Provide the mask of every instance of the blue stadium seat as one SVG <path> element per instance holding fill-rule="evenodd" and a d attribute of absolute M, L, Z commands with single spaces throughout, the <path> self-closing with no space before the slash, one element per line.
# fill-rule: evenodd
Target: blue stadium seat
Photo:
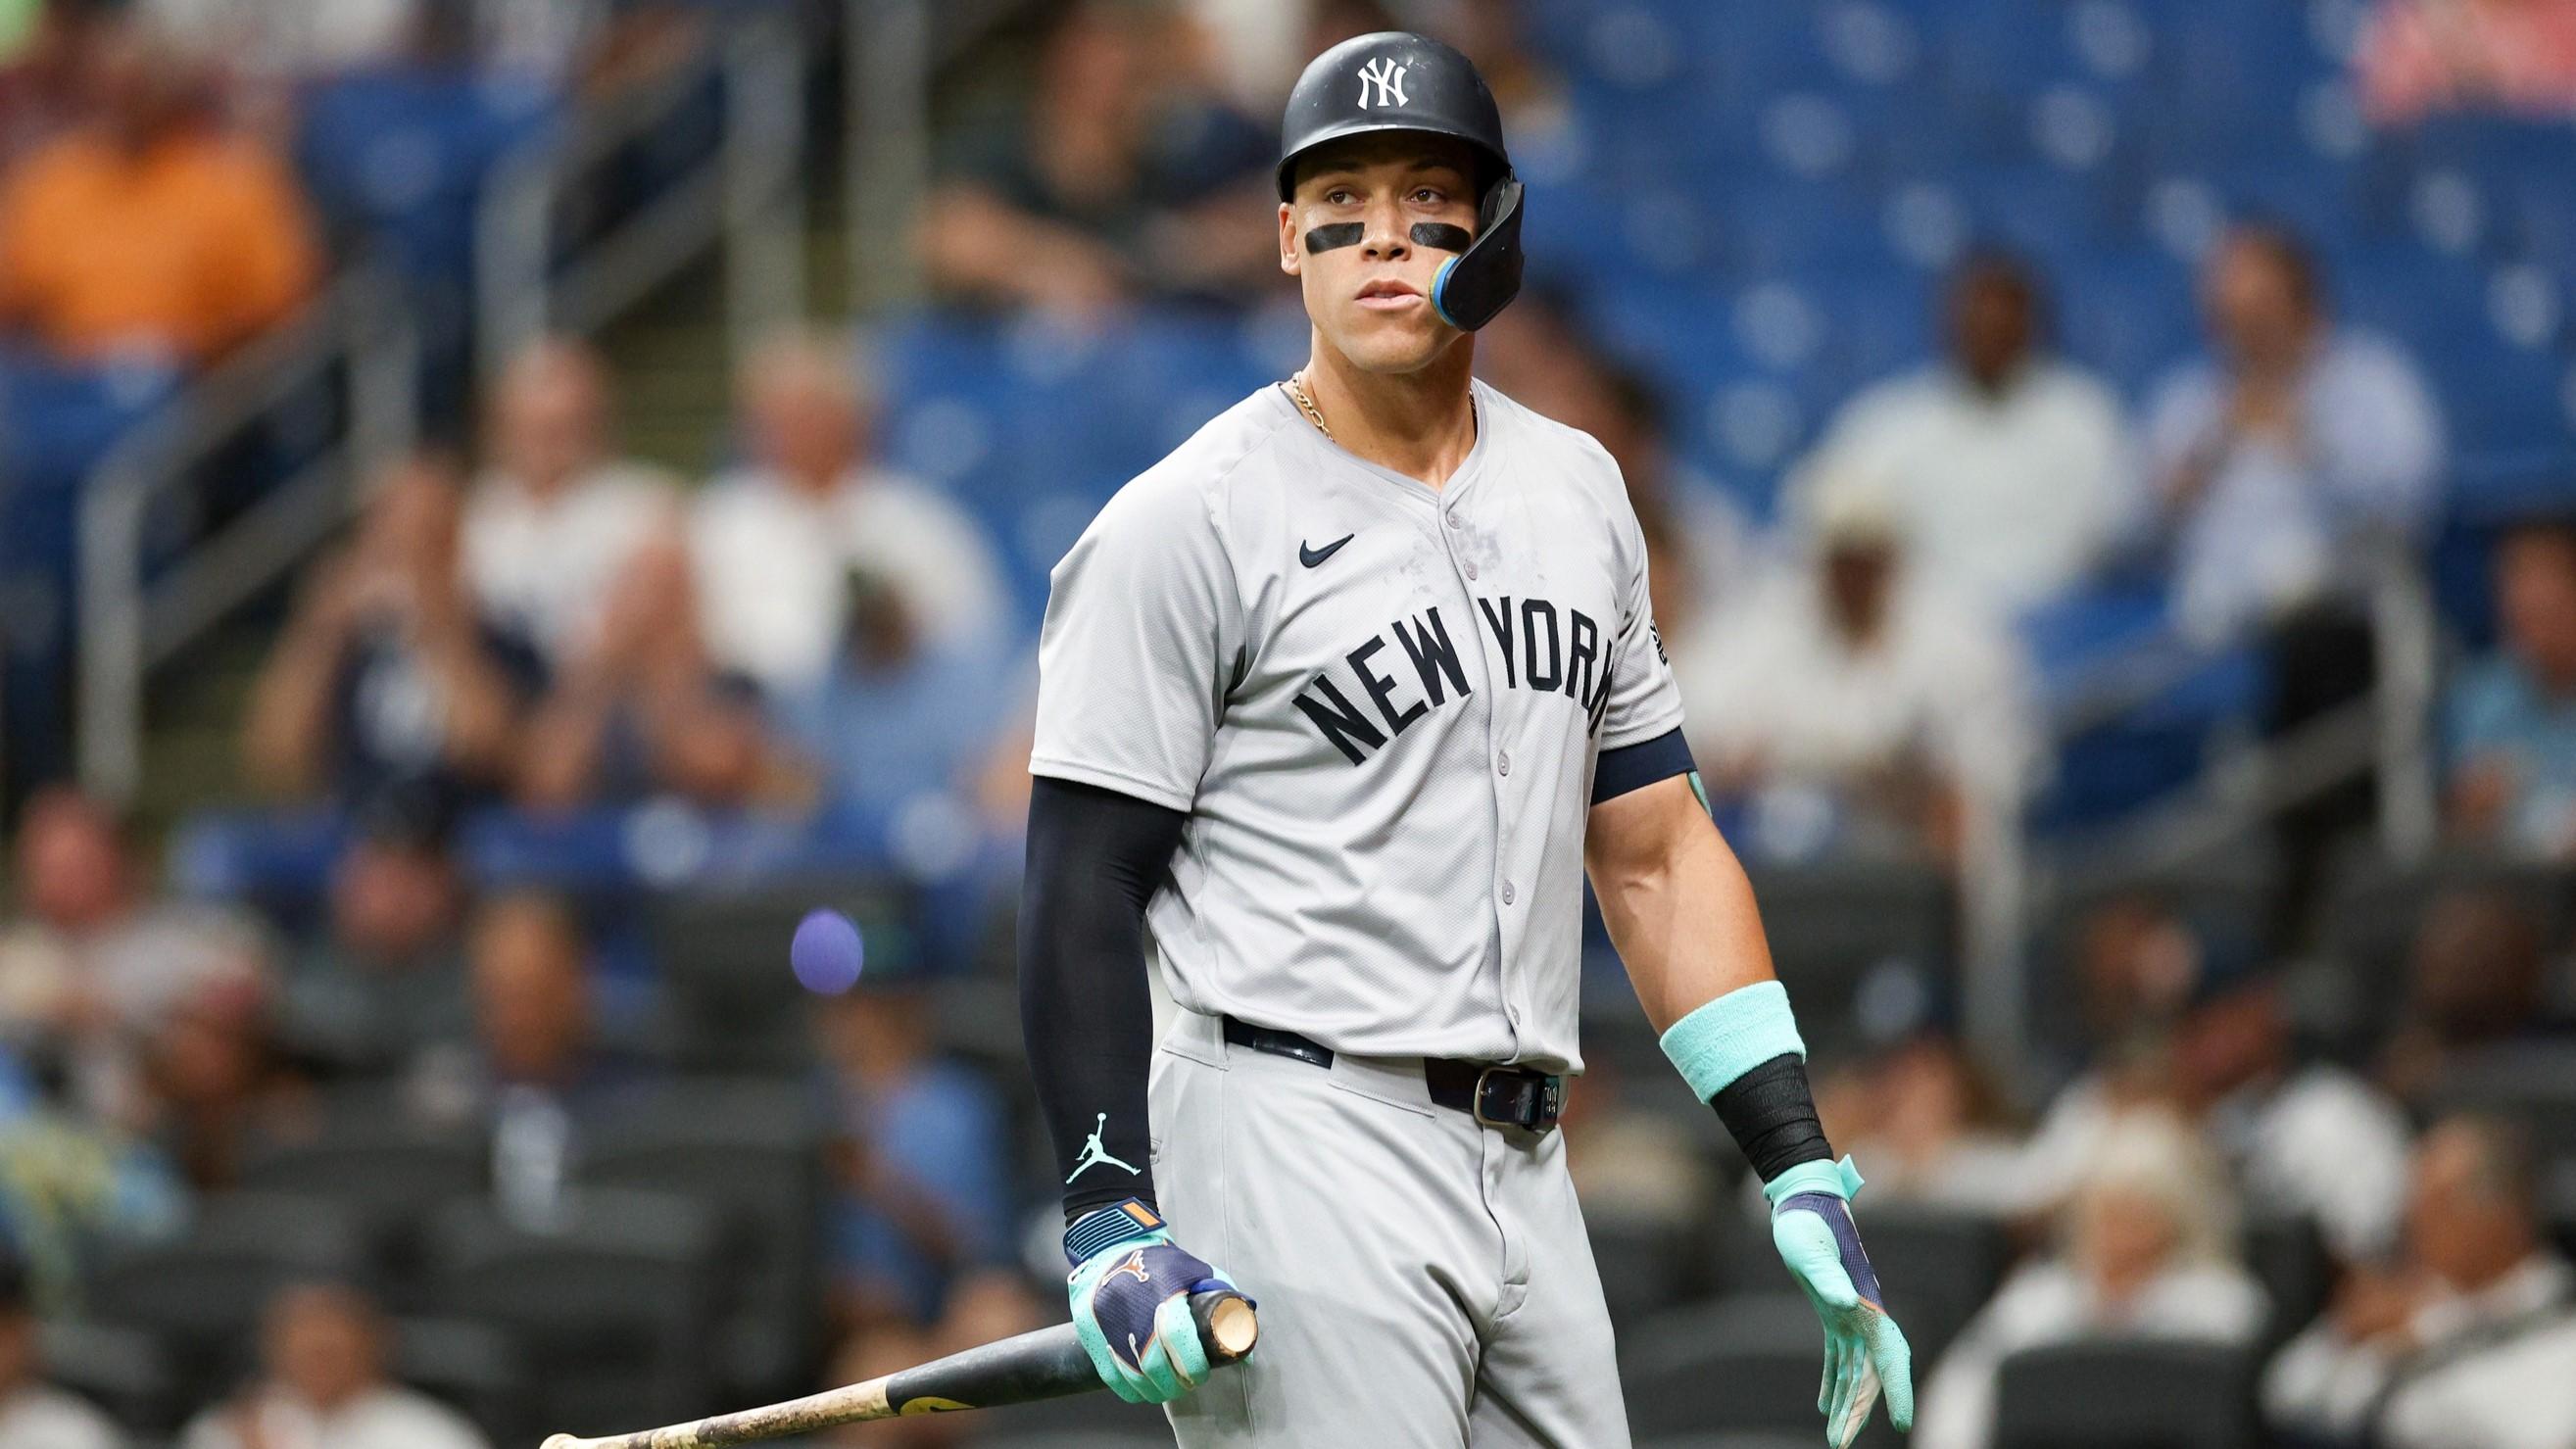
<path fill-rule="evenodd" d="M 2072 173 L 2055 166 L 2027 161 L 2018 165 L 1960 168 L 1938 178 L 1965 206 L 1974 238 L 1997 243 L 2051 268 L 2081 257 L 2095 255 L 2116 243 L 2124 229 L 2114 209 L 2117 190 L 2089 175 Z"/>
<path fill-rule="evenodd" d="M 1715 178 L 1708 195 L 1718 251 L 1734 276 L 1787 273 L 1813 267 L 1863 267 L 1887 264 L 1892 258 L 1875 204 L 1860 188 L 1831 182 L 1779 176 Z"/>
<path fill-rule="evenodd" d="M 2166 253 L 2140 248 L 2069 259 L 2050 277 L 2059 346 L 2068 356 L 2104 372 L 2132 401 L 2143 401 L 2154 384 L 2169 368 L 2198 350 L 2200 338 L 2189 268 Z"/>
<path fill-rule="evenodd" d="M 484 179 L 496 161 L 553 120 L 553 98 L 541 90 L 467 73 L 405 68 L 359 72 L 321 82 L 303 96 L 298 160 L 316 199 L 335 226 L 383 240 L 405 270 L 417 278 L 460 279 L 469 270 L 474 238 L 474 210 Z"/>

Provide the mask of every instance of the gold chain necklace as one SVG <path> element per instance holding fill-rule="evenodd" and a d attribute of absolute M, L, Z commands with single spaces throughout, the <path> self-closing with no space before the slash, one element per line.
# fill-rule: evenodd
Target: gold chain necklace
<path fill-rule="evenodd" d="M 1311 423 L 1329 443 L 1334 441 L 1333 435 L 1316 406 L 1302 387 L 1301 374 L 1294 374 L 1284 383 L 1293 400 Z"/>

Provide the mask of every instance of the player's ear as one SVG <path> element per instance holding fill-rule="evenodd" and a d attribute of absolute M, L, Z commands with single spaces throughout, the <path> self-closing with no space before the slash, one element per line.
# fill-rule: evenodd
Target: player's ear
<path fill-rule="evenodd" d="M 1285 275 L 1301 276 L 1300 244 L 1295 229 L 1295 211 L 1292 204 L 1283 201 L 1278 208 L 1279 231 L 1280 267 Z"/>

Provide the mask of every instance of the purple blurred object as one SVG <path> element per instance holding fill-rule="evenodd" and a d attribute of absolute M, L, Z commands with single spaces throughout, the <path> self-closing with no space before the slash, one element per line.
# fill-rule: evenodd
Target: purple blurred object
<path fill-rule="evenodd" d="M 805 916 L 795 932 L 791 947 L 791 964 L 794 975 L 807 990 L 821 994 L 841 994 L 856 984 L 863 966 L 864 950 L 859 930 L 848 917 L 835 910 L 820 907 Z"/>

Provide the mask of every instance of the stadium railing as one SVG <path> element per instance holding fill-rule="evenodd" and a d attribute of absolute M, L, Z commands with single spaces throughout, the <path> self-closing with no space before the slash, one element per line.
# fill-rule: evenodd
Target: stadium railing
<path fill-rule="evenodd" d="M 146 680 L 230 612 L 301 560 L 345 519 L 357 496 L 356 480 L 367 463 L 409 447 L 418 426 L 418 342 L 390 271 L 363 260 L 343 269 L 321 296 L 293 321 L 225 362 L 102 459 L 83 495 L 79 523 L 78 768 L 84 785 L 104 798 L 128 801 L 141 783 L 143 704 Z M 210 462 L 259 426 L 308 404 L 312 388 L 343 378 L 342 428 L 328 444 L 240 514 L 192 541 L 166 563 L 146 559 L 157 513 Z"/>
<path fill-rule="evenodd" d="M 480 206 L 475 246 L 478 371 L 488 379 L 525 343 L 547 331 L 590 333 L 615 320 L 711 250 L 721 250 L 727 317 L 737 353 L 749 338 L 804 314 L 804 98 L 810 49 L 790 7 L 759 7 L 723 29 L 716 43 L 648 86 L 579 117 L 568 131 L 537 137 L 501 164 Z M 677 124 L 713 90 L 720 114 L 716 143 L 632 212 L 595 237 L 570 238 L 561 224 L 566 202 L 602 186 L 637 143 Z"/>

